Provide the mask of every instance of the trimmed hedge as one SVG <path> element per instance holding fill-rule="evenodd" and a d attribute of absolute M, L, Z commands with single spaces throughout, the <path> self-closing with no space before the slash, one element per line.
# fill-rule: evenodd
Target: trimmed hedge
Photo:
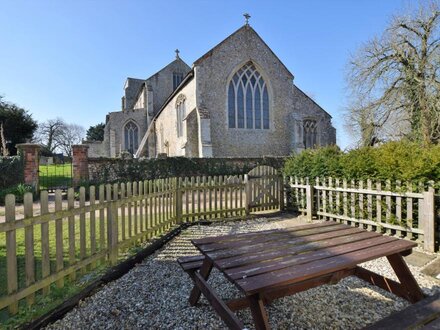
<path fill-rule="evenodd" d="M 285 158 L 268 157 L 266 158 L 198 158 L 170 157 L 162 159 L 109 159 L 105 158 L 89 159 L 89 175 L 91 183 L 104 183 L 120 181 L 134 181 L 174 177 L 207 176 L 230 175 L 245 174 L 258 165 L 268 165 L 281 170 L 284 165 Z"/>
<path fill-rule="evenodd" d="M 440 145 L 432 145 L 425 147 L 411 141 L 394 141 L 375 147 L 365 147 L 343 152 L 336 146 L 307 150 L 292 156 L 285 162 L 284 173 L 290 176 L 307 177 L 311 178 L 320 177 L 336 177 L 349 179 L 364 180 L 368 179 L 377 180 L 426 181 L 433 180 L 440 184 Z"/>

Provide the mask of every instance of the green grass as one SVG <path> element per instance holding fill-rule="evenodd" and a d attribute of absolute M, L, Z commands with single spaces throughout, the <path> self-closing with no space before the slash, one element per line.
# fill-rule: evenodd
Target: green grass
<path fill-rule="evenodd" d="M 63 288 L 57 288 L 55 284 L 51 285 L 50 295 L 44 296 L 38 293 L 36 295 L 36 303 L 32 306 L 26 306 L 25 299 L 20 302 L 20 311 L 17 315 L 11 316 L 8 314 L 7 309 L 0 311 L 0 330 L 3 326 L 8 328 L 16 326 L 30 321 L 52 309 L 79 291 L 109 268 L 107 261 L 103 261 L 93 270 L 87 269 L 86 275 L 77 274 L 75 282 L 71 282 L 65 276 L 65 283 Z M 19 290 L 25 287 L 25 233 L 24 229 L 16 229 L 18 277 Z M 6 256 L 6 237 L 5 233 L 0 233 L 0 296 L 7 295 Z M 34 225 L 34 246 L 36 282 L 42 278 L 42 270 L 41 265 L 42 261 L 41 240 L 41 225 Z M 50 260 L 51 273 L 55 273 L 56 262 L 55 233 L 55 225 L 54 221 L 49 221 L 49 238 Z M 69 267 L 69 246 L 68 219 L 62 221 L 63 258 L 65 267 Z M 80 222 L 79 217 L 75 217 L 75 248 L 76 260 L 80 261 Z M 86 221 L 86 256 L 91 256 L 90 237 L 90 220 L 87 216 Z M 129 256 L 134 254 L 140 248 L 132 246 L 120 251 L 119 256 L 120 260 L 126 259 Z M 100 232 L 99 221 L 99 212 L 96 213 L 96 249 L 98 253 L 101 249 L 99 242 Z M 119 216 L 119 237 L 122 238 L 122 220 Z M 128 221 L 126 216 L 125 225 L 125 231 L 128 232 Z M 104 230 L 104 238 L 108 234 Z"/>
<path fill-rule="evenodd" d="M 39 173 L 40 189 L 46 189 L 54 187 L 66 187 L 64 186 L 71 187 L 72 171 L 72 166 L 69 162 L 69 164 L 62 164 L 58 165 L 54 164 L 50 165 L 39 165 Z"/>

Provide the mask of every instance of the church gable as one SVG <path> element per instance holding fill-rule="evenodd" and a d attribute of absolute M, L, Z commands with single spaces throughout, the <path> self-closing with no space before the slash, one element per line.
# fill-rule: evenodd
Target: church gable
<path fill-rule="evenodd" d="M 128 150 L 131 154 L 138 146 L 135 156 L 155 157 L 160 154 L 171 156 L 202 157 L 242 157 L 287 156 L 292 152 L 321 145 L 336 143 L 335 130 L 331 123 L 331 116 L 293 84 L 294 76 L 256 32 L 246 21 L 245 25 L 233 33 L 194 62 L 192 69 L 179 58 L 177 50 L 175 60 L 146 80 L 129 78 L 126 91 L 133 108 L 109 115 L 104 144 L 109 143 L 111 157 L 118 154 L 117 150 Z M 128 117 L 119 118 L 123 114 Z M 134 96 L 132 92 L 137 88 Z"/>
<path fill-rule="evenodd" d="M 289 75 L 293 80 L 294 76 L 290 71 L 277 56 L 272 50 L 252 27 L 248 25 L 244 25 L 211 49 L 194 62 L 194 67 L 200 67 L 211 61 L 217 57 L 227 57 L 228 55 L 232 55 L 238 51 L 242 55 L 247 56 L 249 60 L 255 59 L 259 58 L 258 53 L 262 53 L 263 57 L 273 63 L 276 63 L 280 72 Z"/>

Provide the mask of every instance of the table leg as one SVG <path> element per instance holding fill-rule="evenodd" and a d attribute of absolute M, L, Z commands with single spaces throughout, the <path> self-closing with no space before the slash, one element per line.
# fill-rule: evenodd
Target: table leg
<path fill-rule="evenodd" d="M 203 279 L 206 280 L 209 276 L 211 272 L 213 265 L 212 261 L 205 257 L 205 258 L 202 265 L 200 269 L 200 274 Z M 201 291 L 196 284 L 195 284 L 191 292 L 189 299 L 190 305 L 192 306 L 196 305 L 199 299 L 200 299 Z"/>
<path fill-rule="evenodd" d="M 254 322 L 256 330 L 269 330 L 270 328 L 268 320 L 268 316 L 264 306 L 263 298 L 258 294 L 253 295 L 248 297 L 250 307 Z"/>
<path fill-rule="evenodd" d="M 401 254 L 397 253 L 399 254 L 394 254 L 386 257 L 388 260 L 395 272 L 400 282 L 403 287 L 408 293 L 411 302 L 414 303 L 419 301 L 423 299 L 424 295 L 418 284 L 415 279 L 407 265 Z"/>

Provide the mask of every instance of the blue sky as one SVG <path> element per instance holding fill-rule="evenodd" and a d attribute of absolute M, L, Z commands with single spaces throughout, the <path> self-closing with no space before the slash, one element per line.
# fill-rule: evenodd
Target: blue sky
<path fill-rule="evenodd" d="M 174 59 L 174 49 L 179 48 L 183 59 L 190 64 L 245 23 L 242 13 L 249 12 L 252 17 L 249 22 L 295 76 L 295 84 L 308 93 L 333 116 L 333 122 L 337 129 L 338 143 L 343 149 L 350 144 L 350 137 L 345 133 L 343 112 L 347 94 L 344 79 L 348 57 L 364 42 L 383 31 L 392 16 L 417 1 L 403 0 L 356 0 L 250 1 L 246 0 L 210 1 L 192 0 L 156 1 L 114 0 L 12 1 L 0 0 L 0 37 L 2 49 L 0 53 L 0 96 L 29 110 L 38 121 L 59 117 L 86 127 L 105 121 L 107 112 L 119 110 L 125 77 L 146 78 Z"/>

